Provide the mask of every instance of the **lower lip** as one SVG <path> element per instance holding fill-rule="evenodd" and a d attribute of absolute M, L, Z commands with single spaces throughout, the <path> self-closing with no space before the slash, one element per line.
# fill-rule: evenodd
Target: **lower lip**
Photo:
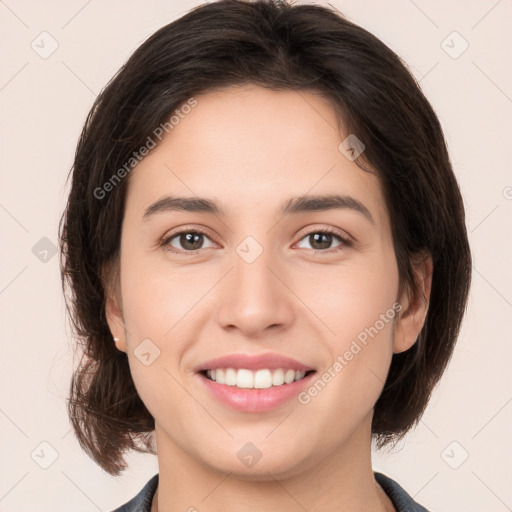
<path fill-rule="evenodd" d="M 246 412 L 262 412 L 271 410 L 283 404 L 299 394 L 304 387 L 308 385 L 316 372 L 313 372 L 300 380 L 289 384 L 284 384 L 264 389 L 243 389 L 218 383 L 199 373 L 200 378 L 207 391 L 213 395 L 218 400 L 224 404 L 236 410 Z"/>

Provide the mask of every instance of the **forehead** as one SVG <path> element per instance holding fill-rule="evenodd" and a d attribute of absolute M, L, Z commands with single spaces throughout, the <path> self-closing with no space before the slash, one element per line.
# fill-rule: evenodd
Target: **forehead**
<path fill-rule="evenodd" d="M 339 194 L 355 198 L 366 206 L 376 220 L 385 217 L 385 205 L 377 176 L 364 171 L 340 149 L 340 143 L 349 135 L 340 132 L 338 121 L 331 103 L 317 93 L 302 91 L 274 91 L 253 85 L 228 87 L 194 97 L 196 105 L 175 117 L 173 126 L 158 145 L 135 168 L 131 174 L 127 202 L 127 214 L 142 218 L 148 206 L 167 194 L 216 198 L 226 215 L 253 214 L 257 210 L 262 216 L 268 211 L 276 215 L 286 198 L 306 195 Z"/>

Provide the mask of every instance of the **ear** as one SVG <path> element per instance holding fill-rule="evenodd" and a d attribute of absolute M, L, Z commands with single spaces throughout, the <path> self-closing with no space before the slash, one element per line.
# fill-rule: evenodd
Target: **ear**
<path fill-rule="evenodd" d="M 402 309 L 399 314 L 395 328 L 395 337 L 393 347 L 393 352 L 396 353 L 404 352 L 413 346 L 419 335 L 424 324 L 428 311 L 431 289 L 433 269 L 433 265 L 432 258 L 429 252 L 425 251 L 414 256 L 412 261 L 414 274 L 417 285 L 417 293 L 413 293 L 411 289 L 407 287 L 399 301 L 402 306 Z"/>
<path fill-rule="evenodd" d="M 113 337 L 112 341 L 120 351 L 127 352 L 126 332 L 125 328 L 121 297 L 119 273 L 119 262 L 106 263 L 102 272 L 102 276 L 105 292 L 105 313 L 108 324 Z"/>

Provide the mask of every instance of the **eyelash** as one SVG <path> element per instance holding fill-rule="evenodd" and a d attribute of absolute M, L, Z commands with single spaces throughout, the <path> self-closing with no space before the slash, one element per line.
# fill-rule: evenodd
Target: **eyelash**
<path fill-rule="evenodd" d="M 313 230 L 303 235 L 300 241 L 313 234 L 329 234 L 333 235 L 340 240 L 343 244 L 331 249 L 321 250 L 311 249 L 315 255 L 317 254 L 321 255 L 337 253 L 342 251 L 352 246 L 352 241 L 340 234 L 340 232 L 332 228 L 326 228 L 319 230 Z M 185 229 L 171 234 L 171 235 L 164 237 L 160 243 L 160 246 L 165 248 L 168 251 L 175 254 L 181 254 L 194 255 L 203 249 L 200 249 L 189 251 L 177 250 L 170 245 L 170 241 L 181 234 L 190 234 L 188 233 L 201 234 L 209 238 L 210 238 L 207 232 L 199 228 L 195 228 L 191 229 Z"/>

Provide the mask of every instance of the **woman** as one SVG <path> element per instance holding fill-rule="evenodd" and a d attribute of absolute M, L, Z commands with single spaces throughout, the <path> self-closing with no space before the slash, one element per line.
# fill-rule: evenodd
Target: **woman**
<path fill-rule="evenodd" d="M 105 470 L 115 476 L 127 467 L 122 454 L 130 449 L 157 454 L 159 471 L 135 497 L 116 511 L 233 510 L 383 511 L 423 510 L 396 481 L 371 469 L 371 441 L 380 447 L 398 440 L 417 424 L 452 354 L 466 305 L 472 269 L 461 196 L 449 159 L 441 127 L 433 109 L 400 59 L 375 37 L 327 7 L 271 1 L 223 0 L 198 7 L 161 29 L 140 46 L 98 97 L 86 122 L 77 147 L 68 204 L 61 221 L 61 266 L 64 290 L 69 289 L 68 308 L 78 337 L 84 342 L 83 358 L 73 377 L 69 401 L 69 415 L 81 446 Z"/>

